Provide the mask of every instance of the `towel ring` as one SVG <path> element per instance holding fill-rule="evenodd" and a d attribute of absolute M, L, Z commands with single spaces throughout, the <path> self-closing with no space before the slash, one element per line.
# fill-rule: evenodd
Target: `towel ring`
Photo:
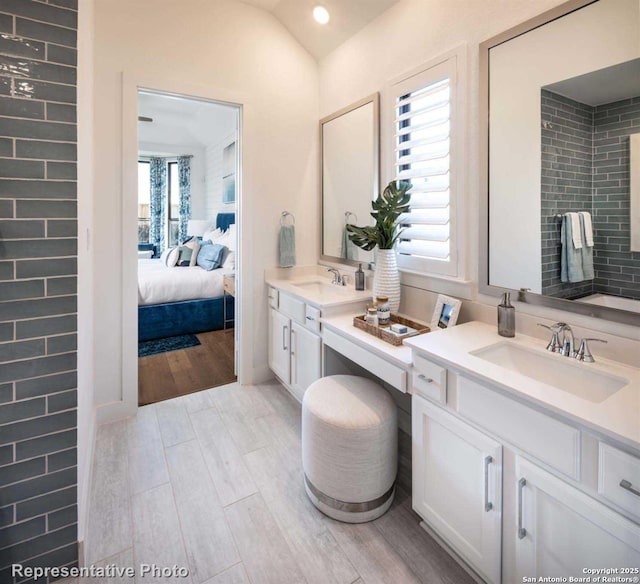
<path fill-rule="evenodd" d="M 286 211 L 281 212 L 280 225 L 283 226 L 286 224 L 286 219 L 287 217 L 291 217 L 292 221 L 292 225 L 295 225 L 295 219 L 294 215 Z"/>
<path fill-rule="evenodd" d="M 358 221 L 357 215 L 355 213 L 348 211 L 347 210 L 344 214 L 345 218 L 345 224 L 348 224 L 349 222 L 349 217 L 352 216 L 355 218 L 355 223 L 359 222 Z"/>

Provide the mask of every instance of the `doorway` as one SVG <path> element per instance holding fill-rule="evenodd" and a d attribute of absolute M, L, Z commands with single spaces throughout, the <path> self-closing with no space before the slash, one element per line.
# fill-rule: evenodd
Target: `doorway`
<path fill-rule="evenodd" d="M 238 254 L 238 201 L 240 136 L 240 110 L 239 106 L 138 88 L 138 140 L 137 163 L 138 189 L 137 213 L 138 297 L 138 405 L 145 405 L 236 381 L 237 347 L 236 258 Z"/>

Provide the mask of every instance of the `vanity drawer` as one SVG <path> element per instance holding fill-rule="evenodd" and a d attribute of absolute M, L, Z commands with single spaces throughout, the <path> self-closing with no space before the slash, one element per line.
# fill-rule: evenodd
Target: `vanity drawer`
<path fill-rule="evenodd" d="M 278 308 L 279 300 L 279 292 L 277 289 L 270 286 L 268 289 L 268 300 L 269 306 L 276 309 Z"/>
<path fill-rule="evenodd" d="M 305 327 L 319 334 L 321 329 L 320 324 L 321 311 L 317 308 L 306 304 L 305 319 Z"/>
<path fill-rule="evenodd" d="M 446 400 L 447 370 L 440 366 L 413 352 L 413 362 L 412 383 L 413 393 L 417 393 L 424 397 L 428 398 L 439 403 L 445 404 Z"/>
<path fill-rule="evenodd" d="M 598 493 L 605 499 L 635 516 L 640 518 L 640 459 L 619 450 L 607 444 L 599 443 Z"/>
<path fill-rule="evenodd" d="M 280 292 L 279 295 L 279 303 L 278 310 L 282 313 L 291 318 L 303 326 L 305 323 L 305 303 L 288 294 Z"/>
<path fill-rule="evenodd" d="M 354 362 L 397 389 L 403 392 L 407 392 L 407 372 L 403 369 L 392 364 L 376 355 L 369 350 L 365 349 L 328 329 L 325 327 L 323 331 L 323 340 L 324 344 L 330 347 L 342 355 Z"/>
<path fill-rule="evenodd" d="M 493 433 L 571 478 L 580 481 L 580 433 L 577 429 L 462 376 L 458 376 L 457 385 L 457 412 Z"/>

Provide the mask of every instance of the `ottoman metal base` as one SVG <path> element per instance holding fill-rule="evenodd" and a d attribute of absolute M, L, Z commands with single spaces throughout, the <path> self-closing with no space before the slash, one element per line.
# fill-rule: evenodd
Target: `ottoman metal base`
<path fill-rule="evenodd" d="M 395 495 L 395 482 L 388 491 L 381 496 L 373 500 L 364 502 L 344 502 L 326 495 L 314 486 L 305 474 L 304 477 L 305 489 L 311 501 L 321 512 L 330 517 L 337 520 L 348 523 L 362 523 L 374 520 L 381 516 L 388 510 L 392 503 Z"/>

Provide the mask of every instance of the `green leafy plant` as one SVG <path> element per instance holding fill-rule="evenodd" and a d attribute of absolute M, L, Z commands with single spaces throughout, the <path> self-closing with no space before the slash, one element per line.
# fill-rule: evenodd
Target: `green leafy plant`
<path fill-rule="evenodd" d="M 349 238 L 356 246 L 370 252 L 374 247 L 384 250 L 392 249 L 402 231 L 398 229 L 398 217 L 409 210 L 411 196 L 407 191 L 412 187 L 411 183 L 402 181 L 391 181 L 384 190 L 372 204 L 371 216 L 375 219 L 375 225 L 359 227 L 352 224 L 347 224 L 346 228 L 349 233 Z"/>

